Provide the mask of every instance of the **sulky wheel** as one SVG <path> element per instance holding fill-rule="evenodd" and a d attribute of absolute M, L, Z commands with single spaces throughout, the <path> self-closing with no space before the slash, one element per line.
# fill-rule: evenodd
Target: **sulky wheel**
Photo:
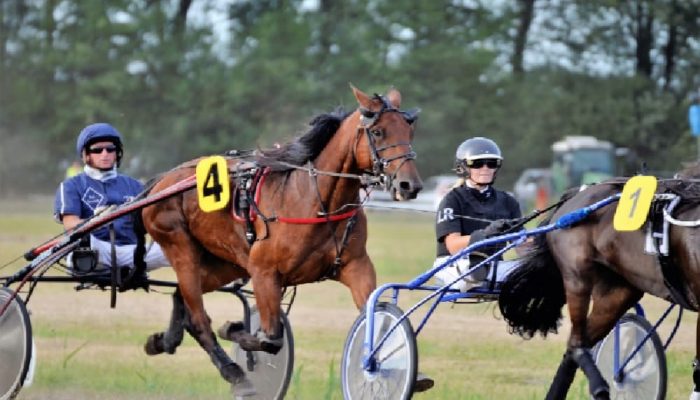
<path fill-rule="evenodd" d="M 374 368 L 370 370 L 363 369 L 363 358 L 365 354 L 365 341 L 367 321 L 365 311 L 357 318 L 350 331 L 346 340 L 341 367 L 341 380 L 344 398 L 348 400 L 371 399 L 410 399 L 417 372 L 417 352 L 414 332 L 409 320 L 405 318 L 399 325 L 395 325 L 404 314 L 395 304 L 381 303 L 376 306 L 374 314 L 374 345 L 385 336 L 390 329 L 396 326 L 374 355 Z"/>
<path fill-rule="evenodd" d="M 610 386 L 610 399 L 618 399 L 650 400 L 665 399 L 666 393 L 667 375 L 666 360 L 663 346 L 657 334 L 647 320 L 635 314 L 626 314 L 618 322 L 616 326 L 599 344 L 596 356 L 596 363 L 602 375 Z M 619 367 L 625 362 L 646 336 L 649 332 L 653 332 L 649 338 L 627 364 L 619 378 L 615 380 L 615 359 L 617 358 Z M 619 330 L 619 336 L 615 333 Z"/>
<path fill-rule="evenodd" d="M 29 369 L 32 356 L 32 333 L 30 319 L 24 303 L 19 297 L 14 297 L 0 317 L 0 400 L 13 399 L 21 388 Z M 4 308 L 13 295 L 9 289 L 0 287 L 0 311 Z"/>
<path fill-rule="evenodd" d="M 268 400 L 274 400 L 283 399 L 288 388 L 293 370 L 294 358 L 294 341 L 291 327 L 285 313 L 281 313 L 281 322 L 283 333 L 283 346 L 275 355 L 262 351 L 249 352 L 242 349 L 234 342 L 232 358 L 245 372 L 247 377 L 253 384 L 257 392 L 254 396 L 246 396 L 245 400 L 253 399 Z M 250 310 L 250 333 L 254 335 L 260 327 L 260 314 L 254 305 Z"/>

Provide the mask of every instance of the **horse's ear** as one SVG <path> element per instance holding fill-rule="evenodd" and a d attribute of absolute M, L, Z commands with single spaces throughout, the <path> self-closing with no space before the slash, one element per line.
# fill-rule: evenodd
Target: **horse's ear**
<path fill-rule="evenodd" d="M 364 108 L 369 109 L 371 108 L 371 100 L 369 96 L 351 84 L 350 85 L 352 91 L 360 106 Z"/>
<path fill-rule="evenodd" d="M 401 104 L 401 96 L 400 92 L 396 89 L 392 87 L 387 93 L 387 97 L 389 101 L 394 108 L 399 109 Z"/>

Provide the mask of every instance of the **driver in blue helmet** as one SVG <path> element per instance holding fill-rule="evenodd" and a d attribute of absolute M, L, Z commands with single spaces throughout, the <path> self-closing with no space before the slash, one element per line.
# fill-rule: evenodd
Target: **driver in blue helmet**
<path fill-rule="evenodd" d="M 438 208 L 436 219 L 437 257 L 433 266 L 441 265 L 450 257 L 470 245 L 508 229 L 513 221 L 522 217 L 519 204 L 515 198 L 506 192 L 494 188 L 493 184 L 503 161 L 501 150 L 493 140 L 483 137 L 473 137 L 461 143 L 456 152 L 455 163 L 455 171 L 459 179 L 453 188 L 442 200 Z M 492 246 L 488 248 L 479 248 L 471 253 L 469 259 L 460 259 L 437 272 L 434 276 L 438 283 L 444 285 L 454 281 L 471 267 L 502 247 Z M 451 288 L 465 291 L 474 286 L 482 284 L 488 279 L 502 280 L 516 264 L 515 262 L 497 261 L 497 265 L 481 268 L 452 284 Z"/>
<path fill-rule="evenodd" d="M 96 123 L 87 126 L 79 134 L 76 146 L 77 153 L 84 165 L 82 172 L 63 181 L 57 189 L 54 204 L 54 218 L 63 225 L 65 230 L 69 230 L 111 206 L 117 206 L 131 200 L 143 190 L 143 185 L 137 180 L 117 172 L 123 155 L 123 142 L 121 134 L 109 123 Z M 116 267 L 132 268 L 134 264 L 134 252 L 137 240 L 131 215 L 126 215 L 113 221 Z M 97 251 L 97 268 L 108 269 L 112 264 L 112 244 L 108 225 L 91 231 L 89 240 L 90 248 Z M 158 244 L 153 242 L 146 254 L 145 259 L 148 270 L 169 265 Z"/>

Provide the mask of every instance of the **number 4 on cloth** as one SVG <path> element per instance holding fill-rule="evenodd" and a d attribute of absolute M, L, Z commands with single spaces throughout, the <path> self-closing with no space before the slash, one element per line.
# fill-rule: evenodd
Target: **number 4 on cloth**
<path fill-rule="evenodd" d="M 629 179 L 625 185 L 614 216 L 614 229 L 618 231 L 634 231 L 640 229 L 646 220 L 652 203 L 657 186 L 657 179 L 653 176 L 636 176 Z"/>
<path fill-rule="evenodd" d="M 230 199 L 230 189 L 227 162 L 222 156 L 210 156 L 199 161 L 196 167 L 196 178 L 199 207 L 205 212 L 210 212 L 220 210 L 226 207 Z"/>

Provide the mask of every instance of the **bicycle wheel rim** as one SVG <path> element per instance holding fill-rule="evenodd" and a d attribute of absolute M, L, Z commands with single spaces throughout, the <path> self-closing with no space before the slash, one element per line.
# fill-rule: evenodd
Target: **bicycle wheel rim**
<path fill-rule="evenodd" d="M 610 385 L 610 399 L 656 400 L 665 398 L 666 378 L 666 371 L 665 358 L 660 341 L 655 333 L 647 340 L 625 367 L 622 382 L 616 382 L 614 378 L 614 329 L 602 341 L 596 355 L 596 363 L 602 375 Z M 620 331 L 619 361 L 620 365 L 625 361 L 652 328 L 647 321 L 633 314 L 626 314 L 618 323 Z"/>
<path fill-rule="evenodd" d="M 349 400 L 370 399 L 407 399 L 411 397 L 413 386 L 415 382 L 417 367 L 417 356 L 414 336 L 409 321 L 405 320 L 397 326 L 378 350 L 375 357 L 378 364 L 376 371 L 372 372 L 365 371 L 362 367 L 362 363 L 365 352 L 364 342 L 367 319 L 362 314 L 353 326 L 346 342 L 342 368 L 342 381 L 344 397 Z M 375 309 L 374 318 L 375 329 L 373 342 L 377 343 L 386 333 L 390 327 L 396 324 L 402 313 L 397 307 L 387 304 L 381 304 Z"/>
<path fill-rule="evenodd" d="M 21 299 L 15 297 L 0 318 L 0 366 L 0 400 L 10 399 L 19 391 L 28 371 L 30 365 L 32 348 L 31 337 L 31 326 L 28 314 Z M 0 288 L 0 307 L 3 307 L 12 296 L 12 292 L 5 288 Z"/>
<path fill-rule="evenodd" d="M 293 336 L 289 322 L 285 315 L 281 315 L 281 321 L 283 332 L 283 344 L 281 349 L 275 354 L 268 353 L 263 351 L 249 352 L 252 359 L 249 366 L 248 352 L 240 348 L 240 346 L 234 343 L 233 348 L 233 359 L 245 372 L 247 377 L 255 387 L 256 394 L 244 398 L 248 400 L 260 400 L 283 399 L 287 391 L 293 370 L 294 354 Z M 253 306 L 250 311 L 250 333 L 254 335 L 260 326 L 260 316 L 257 308 Z"/>

